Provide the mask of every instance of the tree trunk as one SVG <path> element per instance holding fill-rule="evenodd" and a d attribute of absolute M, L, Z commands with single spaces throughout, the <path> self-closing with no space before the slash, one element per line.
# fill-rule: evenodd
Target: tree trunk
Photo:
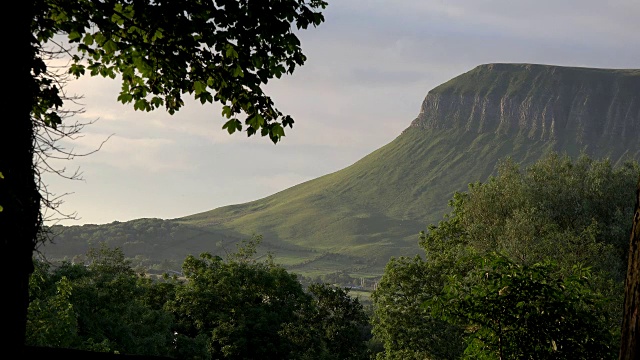
<path fill-rule="evenodd" d="M 639 178 L 636 193 L 636 205 L 630 239 L 630 244 L 628 262 L 628 268 L 625 283 L 625 295 L 623 319 L 621 345 L 619 356 L 619 360 L 634 360 L 640 358 L 640 346 L 638 340 L 638 336 L 640 333 L 640 315 L 639 311 L 640 299 L 640 176 Z"/>
<path fill-rule="evenodd" d="M 6 68 L 4 117 L 0 131 L 0 205 L 3 209 L 0 213 L 0 269 L 3 280 L 3 304 L 0 308 L 0 349 L 3 353 L 16 354 L 24 349 L 28 302 L 28 287 L 29 277 L 33 270 L 32 257 L 40 222 L 40 198 L 33 165 L 34 143 L 33 123 L 30 116 L 35 93 L 33 87 L 35 83 L 31 71 L 34 55 L 34 49 L 32 45 L 31 24 L 35 7 L 32 1 L 20 1 L 14 3 L 15 8 L 11 12 L 12 23 L 5 47 L 8 63 Z"/>

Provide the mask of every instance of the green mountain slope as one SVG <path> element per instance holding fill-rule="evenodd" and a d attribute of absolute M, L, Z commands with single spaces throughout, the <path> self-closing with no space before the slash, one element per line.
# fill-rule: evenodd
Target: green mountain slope
<path fill-rule="evenodd" d="M 453 192 L 466 189 L 468 183 L 485 180 L 493 171 L 498 161 L 507 157 L 525 164 L 533 162 L 550 150 L 576 156 L 582 151 L 593 157 L 610 157 L 614 163 L 627 158 L 640 158 L 640 70 L 587 69 L 525 64 L 490 64 L 480 66 L 434 89 L 427 95 L 419 115 L 407 129 L 393 141 L 346 168 L 249 203 L 229 206 L 173 220 L 137 220 L 133 222 L 65 228 L 56 246 L 68 249 L 48 252 L 54 257 L 73 254 L 71 246 L 99 240 L 98 231 L 109 242 L 122 247 L 129 256 L 140 254 L 152 259 L 173 259 L 180 261 L 184 256 L 205 251 L 220 253 L 234 249 L 234 243 L 255 233 L 264 235 L 262 250 L 273 252 L 276 260 L 292 270 L 306 274 L 320 274 L 342 270 L 361 276 L 378 276 L 391 256 L 418 254 L 417 234 L 442 218 Z M 172 229 L 160 236 L 142 225 L 154 223 Z"/>

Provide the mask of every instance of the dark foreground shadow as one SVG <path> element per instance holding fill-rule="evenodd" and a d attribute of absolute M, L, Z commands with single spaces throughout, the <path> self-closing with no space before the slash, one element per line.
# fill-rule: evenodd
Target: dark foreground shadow
<path fill-rule="evenodd" d="M 163 360 L 176 360 L 172 358 L 156 356 L 134 355 L 113 354 L 80 350 L 61 348 L 37 347 L 32 347 L 30 346 L 25 348 L 23 354 L 14 354 L 15 358 L 11 356 L 5 357 L 3 353 L 0 357 L 7 360 L 20 359 L 30 360 L 42 359 L 87 360 Z"/>

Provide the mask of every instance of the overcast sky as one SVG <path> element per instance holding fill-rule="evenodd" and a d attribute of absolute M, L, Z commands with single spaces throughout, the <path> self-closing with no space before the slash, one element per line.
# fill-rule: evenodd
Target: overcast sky
<path fill-rule="evenodd" d="M 181 217 L 227 205 L 252 201 L 348 166 L 394 139 L 417 115 L 422 101 L 430 89 L 480 64 L 496 62 L 536 63 L 605 68 L 640 68 L 640 0 L 463 0 L 329 0 L 324 23 L 300 34 L 303 50 L 309 60 L 292 75 L 270 82 L 266 90 L 281 111 L 294 117 L 295 125 L 277 146 L 262 136 L 247 138 L 245 133 L 229 135 L 221 128 L 224 122 L 218 105 L 203 106 L 191 101 L 173 117 L 160 110 L 150 113 L 139 112 L 117 102 L 119 82 L 87 77 L 70 83 L 67 91 L 85 96 L 83 102 L 86 112 L 74 119 L 81 122 L 98 120 L 84 129 L 83 136 L 71 145 L 77 153 L 91 151 L 112 134 L 100 151 L 92 155 L 56 164 L 72 171 L 79 167 L 85 180 L 71 181 L 55 176 L 45 176 L 51 191 L 59 194 L 68 193 L 60 210 L 67 213 L 77 212 L 79 220 L 62 222 L 67 225 L 92 223 L 99 224 L 148 217 L 167 219 Z"/>

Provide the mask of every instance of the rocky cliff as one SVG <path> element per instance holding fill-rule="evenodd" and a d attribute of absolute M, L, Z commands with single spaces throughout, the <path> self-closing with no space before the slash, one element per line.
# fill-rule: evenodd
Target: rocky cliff
<path fill-rule="evenodd" d="M 410 126 L 430 129 L 447 128 L 462 128 L 476 133 L 490 132 L 509 135 L 521 135 L 533 140 L 556 140 L 570 138 L 578 145 L 594 144 L 600 147 L 612 142 L 628 144 L 633 147 L 640 144 L 640 69 L 603 69 L 524 64 L 486 64 L 477 67 L 431 90 L 423 102 L 420 113 Z"/>
<path fill-rule="evenodd" d="M 222 256 L 239 241 L 255 234 L 263 235 L 262 250 L 273 253 L 279 263 L 298 273 L 315 275 L 344 271 L 358 276 L 379 276 L 391 257 L 412 256 L 423 252 L 418 245 L 418 233 L 439 222 L 451 209 L 446 205 L 456 191 L 466 191 L 469 183 L 484 181 L 495 172 L 495 165 L 507 157 L 524 166 L 531 164 L 552 150 L 574 157 L 583 151 L 592 158 L 609 157 L 614 166 L 629 156 L 640 161 L 640 70 L 614 70 L 570 68 L 554 66 L 493 64 L 481 66 L 431 90 L 425 100 L 418 118 L 397 138 L 348 167 L 251 202 L 223 207 L 173 220 L 141 219 L 128 222 L 68 228 L 56 239 L 58 248 L 46 249 L 51 258 L 69 258 L 84 253 L 89 245 L 105 241 L 111 246 L 121 247 L 127 256 L 147 258 L 164 266 L 165 262 L 180 264 L 188 254 L 198 254 L 205 251 Z"/>

